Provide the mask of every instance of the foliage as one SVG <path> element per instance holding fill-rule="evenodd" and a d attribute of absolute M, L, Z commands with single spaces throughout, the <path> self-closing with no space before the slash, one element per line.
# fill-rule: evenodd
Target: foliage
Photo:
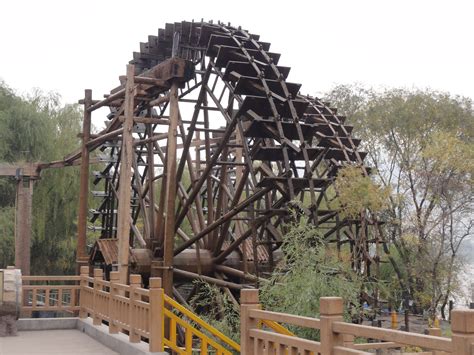
<path fill-rule="evenodd" d="M 16 163 L 20 162 L 47 162 L 61 159 L 68 153 L 78 148 L 79 144 L 77 134 L 80 130 L 81 113 L 77 106 L 73 105 L 60 106 L 58 94 L 45 94 L 37 90 L 27 98 L 18 97 L 6 85 L 0 84 L 0 162 Z M 75 232 L 76 211 L 78 204 L 78 169 L 73 167 L 42 171 L 41 179 L 34 183 L 33 196 L 32 244 L 32 273 L 39 274 L 71 273 L 74 269 Z M 14 234 L 14 220 L 3 216 L 14 216 L 15 190 L 15 181 L 5 178 L 0 180 L 0 213 L 3 257 L 0 261 L 0 268 L 12 263 L 14 254 L 13 242 Z"/>
<path fill-rule="evenodd" d="M 381 211 L 387 207 L 387 203 L 390 192 L 390 188 L 377 186 L 368 176 L 364 176 L 360 168 L 356 166 L 347 166 L 339 170 L 335 183 L 335 187 L 338 193 L 338 201 L 340 205 L 341 213 L 342 217 L 355 217 L 361 215 L 359 214 L 368 209 L 373 213 Z"/>
<path fill-rule="evenodd" d="M 0 207 L 0 268 L 4 266 L 10 265 L 14 265 L 14 238 L 11 237 L 14 235 L 14 215 L 15 211 L 13 207 L 7 206 L 9 207 Z"/>
<path fill-rule="evenodd" d="M 235 305 L 227 294 L 223 293 L 219 288 L 215 286 L 200 280 L 194 281 L 194 285 L 197 289 L 196 293 L 192 298 L 190 302 L 191 306 L 196 310 L 201 310 L 201 316 L 207 323 L 238 343 L 240 342 L 240 323 L 239 308 Z"/>
<path fill-rule="evenodd" d="M 298 222 L 294 222 L 290 224 L 282 246 L 283 258 L 282 262 L 272 275 L 270 282 L 264 284 L 261 290 L 261 300 L 265 309 L 312 317 L 317 317 L 319 313 L 319 297 L 336 296 L 343 297 L 347 306 L 345 316 L 349 319 L 359 311 L 359 295 L 362 285 L 362 281 L 351 269 L 349 264 L 338 258 L 331 248 L 321 238 L 317 229 L 305 218 L 301 218 Z M 314 330 L 289 327 L 296 334 L 305 338 L 318 339 L 318 332 Z"/>
<path fill-rule="evenodd" d="M 456 270 L 461 264 L 459 251 L 464 241 L 473 236 L 473 216 L 474 208 L 473 189 L 474 113 L 471 99 L 430 90 L 416 90 L 392 89 L 381 92 L 355 85 L 341 86 L 335 87 L 325 98 L 339 108 L 339 112 L 348 116 L 362 140 L 363 147 L 368 153 L 365 164 L 373 167 L 376 174 L 373 179 L 384 189 L 391 189 L 388 208 L 382 213 L 386 258 L 390 261 L 392 276 L 385 275 L 387 281 L 391 283 L 394 275 L 399 283 L 390 297 L 397 298 L 401 293 L 407 307 L 409 300 L 413 300 L 416 306 L 435 312 L 440 302 L 443 308 L 458 283 Z M 359 191 L 348 192 L 348 198 L 361 199 Z"/>

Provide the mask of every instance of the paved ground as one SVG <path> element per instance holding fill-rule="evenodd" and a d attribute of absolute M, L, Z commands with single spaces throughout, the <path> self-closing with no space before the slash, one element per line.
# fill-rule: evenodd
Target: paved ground
<path fill-rule="evenodd" d="M 95 355 L 117 355 L 119 354 L 111 350 L 85 334 L 77 330 L 49 330 L 45 331 L 21 331 L 17 337 L 0 337 L 0 355 L 36 355 L 57 354 L 78 355 L 82 354 Z"/>

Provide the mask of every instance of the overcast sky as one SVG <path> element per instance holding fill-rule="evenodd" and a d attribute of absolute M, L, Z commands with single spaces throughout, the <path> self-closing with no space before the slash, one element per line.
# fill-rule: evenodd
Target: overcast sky
<path fill-rule="evenodd" d="M 185 20 L 219 20 L 242 26 L 252 32 L 260 34 L 262 40 L 273 43 L 271 50 L 282 54 L 280 64 L 293 67 L 288 80 L 303 84 L 302 93 L 317 94 L 325 91 L 337 83 L 359 82 L 378 87 L 428 87 L 474 98 L 474 1 L 400 1 L 367 0 L 285 1 L 157 1 L 138 0 L 124 1 L 77 0 L 59 1 L 45 0 L 37 1 L 13 0 L 0 2 L 0 78 L 21 95 L 35 87 L 60 93 L 65 102 L 74 102 L 83 97 L 84 88 L 92 88 L 94 98 L 98 99 L 118 84 L 118 76 L 125 74 L 125 65 L 131 59 L 133 51 L 138 51 L 140 41 L 146 41 L 149 34 L 157 35 L 157 29 L 166 23 Z"/>

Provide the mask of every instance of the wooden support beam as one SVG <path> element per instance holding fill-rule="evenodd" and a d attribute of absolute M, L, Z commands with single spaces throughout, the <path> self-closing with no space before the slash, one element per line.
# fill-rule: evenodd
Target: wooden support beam
<path fill-rule="evenodd" d="M 165 293 L 172 298 L 173 278 L 173 274 L 172 270 L 174 253 L 174 240 L 176 232 L 175 225 L 175 210 L 177 186 L 176 172 L 177 168 L 177 164 L 176 160 L 177 156 L 177 142 L 179 114 L 178 97 L 178 82 L 173 82 L 169 93 L 170 99 L 170 123 L 168 133 L 166 161 L 166 177 L 165 222 L 164 250 L 163 259 L 163 286 Z"/>
<path fill-rule="evenodd" d="M 196 196 L 200 191 L 200 189 L 204 182 L 209 178 L 209 174 L 219 157 L 225 145 L 221 143 L 221 145 L 217 147 L 212 156 L 208 161 L 207 165 L 202 174 L 198 182 L 194 186 L 190 194 L 190 198 L 186 202 L 182 208 L 176 222 L 176 230 L 186 215 L 187 210 L 193 201 Z M 227 141 L 234 131 L 235 127 L 237 123 L 237 119 L 238 118 L 234 117 L 226 128 L 226 132 L 222 138 L 223 142 Z"/>
<path fill-rule="evenodd" d="M 86 144 L 87 148 L 87 152 L 92 149 L 98 146 L 97 145 L 97 144 L 101 144 L 110 139 L 110 138 L 114 138 L 123 133 L 123 128 L 119 128 L 119 129 L 100 135 L 94 139 L 88 140 Z M 84 153 L 83 151 L 81 155 L 85 154 Z M 90 112 L 87 113 L 90 115 Z"/>
<path fill-rule="evenodd" d="M 190 279 L 201 280 L 214 284 L 218 286 L 230 288 L 235 289 L 240 289 L 249 288 L 249 286 L 248 285 L 238 284 L 231 282 L 226 281 L 215 278 L 209 276 L 201 275 L 191 272 L 174 268 L 175 269 L 171 269 L 171 271 L 180 276 L 182 276 Z"/>
<path fill-rule="evenodd" d="M 224 265 L 217 265 L 215 266 L 216 270 L 217 270 L 234 277 L 238 277 L 252 282 L 258 282 L 262 279 L 254 275 Z"/>
<path fill-rule="evenodd" d="M 81 266 L 86 266 L 88 258 L 86 248 L 86 244 L 87 238 L 86 234 L 87 228 L 88 201 L 89 193 L 89 162 L 90 164 L 89 150 L 87 146 L 90 138 L 91 122 L 91 114 L 88 110 L 92 103 L 92 91 L 88 89 L 85 90 L 84 107 L 83 129 L 82 136 L 81 164 L 80 169 L 80 179 L 79 202 L 77 229 L 78 227 L 76 254 L 77 271 L 80 271 Z"/>
<path fill-rule="evenodd" d="M 126 89 L 124 88 L 110 95 L 106 98 L 92 105 L 88 108 L 88 111 L 91 112 L 97 109 L 107 105 L 115 101 L 124 97 Z"/>
<path fill-rule="evenodd" d="M 130 218 L 131 183 L 132 171 L 133 147 L 133 126 L 135 90 L 134 79 L 134 65 L 127 65 L 127 79 L 125 89 L 125 107 L 124 112 L 125 120 L 123 124 L 121 159 L 118 197 L 117 236 L 119 241 L 118 260 L 118 264 L 119 280 L 121 284 L 128 284 L 129 264 L 129 254 L 130 232 L 131 223 Z"/>
<path fill-rule="evenodd" d="M 167 139 L 168 135 L 167 133 L 157 133 L 159 134 L 152 135 L 148 138 L 140 140 L 135 140 L 133 143 L 134 146 L 142 145 L 155 142 L 155 141 L 160 140 Z"/>
<path fill-rule="evenodd" d="M 134 121 L 135 123 L 152 124 L 167 125 L 169 124 L 169 120 L 168 119 L 164 119 L 161 115 L 160 118 L 152 117 L 134 117 Z M 119 121 L 122 122 L 125 120 L 124 116 L 119 116 Z"/>
<path fill-rule="evenodd" d="M 23 177 L 17 181 L 16 200 L 15 223 L 15 267 L 21 270 L 22 275 L 30 275 L 31 235 L 32 204 L 33 180 L 28 177 Z"/>
<path fill-rule="evenodd" d="M 148 210 L 145 203 L 145 199 L 143 197 L 143 187 L 141 181 L 141 177 L 138 168 L 137 162 L 137 158 L 135 155 L 132 160 L 132 164 L 134 172 L 135 183 L 135 187 L 138 193 L 138 200 L 140 207 L 140 212 L 142 213 L 143 223 L 145 235 L 145 240 L 151 239 L 150 238 L 149 221 L 149 217 Z M 148 169 L 152 170 L 154 166 L 148 166 Z"/>
<path fill-rule="evenodd" d="M 145 186 L 145 191 L 143 193 L 147 194 L 148 198 L 149 208 L 148 214 L 149 220 L 149 241 L 146 241 L 150 244 L 148 246 L 151 250 L 152 246 L 152 240 L 154 239 L 155 235 L 154 231 L 155 227 L 155 212 L 154 208 L 155 204 L 155 198 L 154 181 L 155 177 L 154 162 L 154 155 L 153 151 L 154 149 L 153 142 L 148 142 L 147 163 L 148 163 L 147 178 L 147 182 Z M 150 138 L 153 134 L 153 129 L 151 124 L 147 124 L 146 128 L 147 134 Z M 145 198 L 145 196 L 141 196 L 141 198 Z"/>
<path fill-rule="evenodd" d="M 175 250 L 174 255 L 176 255 L 180 253 L 191 245 L 205 236 L 210 232 L 221 225 L 244 209 L 249 205 L 257 200 L 271 190 L 270 186 L 265 188 L 258 190 L 252 195 L 218 219 L 204 229 L 199 233 L 193 237 L 188 241 L 182 244 Z"/>
<path fill-rule="evenodd" d="M 35 179 L 40 178 L 40 168 L 39 164 L 26 163 L 20 165 L 4 164 L 0 164 L 0 176 L 12 177 L 16 177 L 18 178 L 22 176 L 29 177 Z"/>

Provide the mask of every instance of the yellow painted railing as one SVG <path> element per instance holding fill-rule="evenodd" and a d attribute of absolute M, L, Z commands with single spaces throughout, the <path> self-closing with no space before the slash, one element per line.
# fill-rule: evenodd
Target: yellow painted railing
<path fill-rule="evenodd" d="M 278 323 L 274 321 L 266 320 L 265 319 L 260 321 L 260 324 L 265 326 L 271 329 L 277 333 L 284 335 L 291 336 L 295 336 L 295 334 L 293 333 L 285 327 Z"/>
<path fill-rule="evenodd" d="M 191 354 L 199 349 L 193 349 L 193 344 L 198 344 L 201 354 L 207 354 L 210 352 L 220 355 L 228 355 L 232 354 L 232 349 L 240 353 L 240 345 L 207 323 L 192 312 L 175 301 L 171 298 L 165 295 L 164 316 L 164 320 L 169 321 L 169 336 L 164 338 L 164 344 L 180 354 Z M 178 346 L 177 337 L 177 326 L 179 326 L 184 330 L 185 336 L 184 346 Z M 197 329 L 198 325 L 202 330 Z"/>

